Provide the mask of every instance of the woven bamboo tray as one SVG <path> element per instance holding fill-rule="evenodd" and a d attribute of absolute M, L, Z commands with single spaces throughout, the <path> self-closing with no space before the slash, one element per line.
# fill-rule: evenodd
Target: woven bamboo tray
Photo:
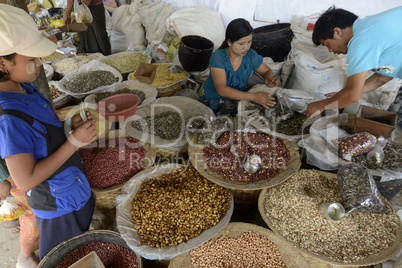
<path fill-rule="evenodd" d="M 287 242 L 285 240 L 268 229 L 254 224 L 238 222 L 232 222 L 227 224 L 223 229 L 212 238 L 208 241 L 214 241 L 223 236 L 232 238 L 236 238 L 240 236 L 246 232 L 252 232 L 257 233 L 266 238 L 275 244 L 282 257 L 282 261 L 285 263 L 287 268 L 308 268 L 310 267 L 307 262 L 301 254 L 296 250 L 288 246 Z M 169 268 L 196 268 L 191 263 L 191 256 L 189 252 L 181 255 L 174 258 L 170 261 Z"/>
<path fill-rule="evenodd" d="M 222 175 L 213 172 L 207 169 L 207 165 L 204 161 L 203 154 L 203 150 L 204 146 L 197 144 L 199 133 L 195 133 L 192 137 L 189 143 L 188 150 L 190 160 L 192 164 L 203 176 L 217 184 L 229 189 L 234 196 L 235 208 L 241 210 L 247 210 L 257 205 L 259 195 L 262 189 L 276 186 L 287 180 L 292 174 L 298 171 L 301 165 L 301 162 L 297 144 L 293 141 L 287 140 L 283 140 L 287 148 L 290 152 L 291 158 L 287 166 L 275 177 L 268 181 L 264 180 L 252 182 L 246 182 L 230 181 L 224 180 Z"/>
<path fill-rule="evenodd" d="M 95 199 L 95 208 L 111 219 L 115 219 L 116 215 L 116 202 L 115 197 L 121 194 L 121 190 L 125 183 L 123 183 L 118 185 L 104 189 L 97 189 L 93 188 L 91 189 L 94 195 Z M 148 143 L 143 143 L 143 146 L 146 151 L 144 158 L 147 160 L 144 163 L 144 169 L 150 167 L 154 164 L 156 156 L 156 152 L 155 148 Z M 124 136 L 124 132 L 117 130 L 113 130 L 108 133 L 107 138 L 116 138 Z"/>
<path fill-rule="evenodd" d="M 395 243 L 390 247 L 386 249 L 381 252 L 362 260 L 351 263 L 344 263 L 335 261 L 329 257 L 305 250 L 283 237 L 280 231 L 276 229 L 274 225 L 270 219 L 266 216 L 265 203 L 265 198 L 268 188 L 261 191 L 258 202 L 258 208 L 260 212 L 261 216 L 270 229 L 276 234 L 280 236 L 286 240 L 290 247 L 297 249 L 305 258 L 309 263 L 311 268 L 338 267 L 357 267 L 368 266 L 378 264 L 383 262 L 393 257 L 401 250 L 402 244 L 402 224 L 400 223 L 397 231 Z M 331 172 L 318 171 L 324 176 L 330 178 L 336 178 L 338 174 L 330 173 Z M 391 206 L 387 200 L 384 197 L 383 200 L 386 205 L 393 212 L 391 213 L 396 213 Z"/>
<path fill-rule="evenodd" d="M 92 114 L 93 114 L 96 122 L 96 126 L 98 137 L 99 138 L 103 137 L 110 130 L 112 126 L 112 122 L 111 122 L 107 120 L 100 114 L 94 110 L 90 109 Z M 74 106 L 70 106 L 63 108 L 58 111 L 60 112 L 58 115 L 60 120 L 63 121 L 74 116 L 75 115 L 80 113 L 80 105 L 76 105 Z"/>
<path fill-rule="evenodd" d="M 105 230 L 93 230 L 77 236 L 70 239 L 59 244 L 43 257 L 38 266 L 38 268 L 51 268 L 55 267 L 58 263 L 72 251 L 75 249 L 88 244 L 96 242 L 112 243 L 123 247 L 130 250 L 136 255 L 138 264 L 138 268 L 143 268 L 142 257 L 131 249 L 123 239 L 119 233 L 113 231 Z"/>

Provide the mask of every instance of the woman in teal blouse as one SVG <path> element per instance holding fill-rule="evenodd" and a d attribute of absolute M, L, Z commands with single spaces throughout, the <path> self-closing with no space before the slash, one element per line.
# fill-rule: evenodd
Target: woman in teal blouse
<path fill-rule="evenodd" d="M 245 91 L 248 80 L 254 70 L 263 77 L 266 85 L 272 87 L 279 85 L 279 79 L 273 75 L 273 71 L 263 62 L 263 58 L 250 48 L 252 41 L 252 35 L 253 29 L 247 20 L 240 18 L 232 21 L 227 25 L 225 40 L 219 49 L 212 54 L 209 64 L 210 68 L 210 74 L 203 86 L 205 92 L 200 96 L 199 101 L 207 105 L 214 111 L 216 115 L 232 115 L 236 114 L 236 101 L 241 100 L 249 100 L 268 108 L 275 105 L 274 98 L 269 96 L 268 93 L 262 92 L 251 93 Z"/>

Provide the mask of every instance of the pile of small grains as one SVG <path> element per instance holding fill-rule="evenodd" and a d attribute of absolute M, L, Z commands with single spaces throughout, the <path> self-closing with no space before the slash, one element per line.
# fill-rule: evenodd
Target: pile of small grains
<path fill-rule="evenodd" d="M 152 83 L 152 85 L 156 87 L 156 88 L 175 83 L 187 78 L 188 74 L 186 72 L 174 73 L 170 72 L 169 68 L 173 67 L 172 66 L 171 64 L 155 64 L 157 67 L 156 74 L 154 79 Z M 137 80 L 137 79 L 134 75 L 135 71 L 129 75 L 129 79 L 133 80 Z"/>
<path fill-rule="evenodd" d="M 136 174 L 143 169 L 145 155 L 146 151 L 138 140 L 131 137 L 121 137 L 123 138 L 105 139 L 105 138 L 98 140 L 98 147 L 83 148 L 78 151 L 83 161 L 89 183 L 92 188 L 99 189 L 103 189 L 119 185 L 127 181 Z"/>
<path fill-rule="evenodd" d="M 286 167 L 291 159 L 291 155 L 283 140 L 264 133 L 238 133 L 224 132 L 216 141 L 217 146 L 206 146 L 203 150 L 203 156 L 209 170 L 218 174 L 222 175 L 224 180 L 230 181 L 253 182 L 264 180 L 268 181 L 276 176 L 280 171 Z M 242 158 L 230 151 L 232 145 L 238 146 L 241 145 L 242 149 L 246 148 L 247 154 L 242 153 L 241 155 L 250 155 L 254 154 L 259 156 L 262 161 L 258 170 L 254 173 L 247 172 L 244 168 L 246 157 Z"/>
<path fill-rule="evenodd" d="M 123 89 L 119 89 L 113 92 L 109 92 L 101 93 L 96 94 L 96 96 L 95 101 L 98 102 L 108 97 L 119 94 L 123 94 L 128 93 L 137 95 L 140 99 L 140 101 L 139 105 L 144 101 L 145 97 L 146 97 L 144 92 L 140 90 L 125 88 L 121 88 Z"/>
<path fill-rule="evenodd" d="M 383 150 L 384 152 L 384 157 L 383 161 L 379 162 L 374 158 L 367 159 L 366 155 L 362 155 L 353 157 L 351 161 L 357 163 L 370 169 L 384 168 L 397 169 L 402 169 L 402 145 L 396 143 L 392 141 L 388 141 L 386 145 Z"/>
<path fill-rule="evenodd" d="M 54 61 L 58 59 L 59 59 L 65 55 L 61 53 L 54 51 L 56 52 L 54 52 L 48 56 L 44 57 L 41 57 L 42 62 L 49 62 Z"/>
<path fill-rule="evenodd" d="M 74 57 L 66 57 L 57 61 L 52 64 L 52 66 L 56 72 L 61 73 L 67 73 L 78 69 L 83 65 L 93 60 L 98 60 L 100 55 L 96 54 L 90 54 L 88 55 L 77 55 Z"/>
<path fill-rule="evenodd" d="M 169 111 L 165 111 L 160 113 L 153 116 L 147 116 L 141 120 L 131 121 L 131 126 L 140 131 L 157 136 L 158 136 L 162 139 L 169 140 L 174 140 L 179 138 L 182 133 L 183 125 L 182 127 L 183 120 L 181 116 L 178 112 Z"/>
<path fill-rule="evenodd" d="M 62 268 L 69 267 L 82 258 L 93 251 L 95 251 L 104 266 L 105 267 L 134 268 L 138 268 L 138 260 L 136 255 L 130 250 L 119 245 L 112 243 L 97 242 L 93 242 L 88 244 L 80 246 L 72 251 L 67 255 L 61 259 L 55 268 Z"/>
<path fill-rule="evenodd" d="M 251 232 L 246 232 L 236 238 L 232 238 L 223 236 L 214 241 L 209 241 L 198 247 L 190 251 L 191 263 L 196 267 L 216 268 L 225 267 L 237 268 L 252 267 L 266 267 L 279 268 L 286 267 L 282 260 L 282 257 L 275 244 L 265 237 L 250 231 Z"/>
<path fill-rule="evenodd" d="M 180 168 L 177 171 L 154 178 L 144 180 L 141 185 L 132 202 L 131 220 L 140 237 L 142 242 L 149 246 L 158 248 L 180 244 L 200 235 L 204 231 L 218 224 L 229 208 L 231 196 L 229 192 L 224 188 L 211 182 L 203 177 L 192 167 Z"/>
<path fill-rule="evenodd" d="M 325 176 L 317 170 L 311 170 L 301 169 L 285 182 L 276 187 L 268 188 L 264 197 L 264 213 L 272 224 L 272 228 L 297 247 L 313 253 L 325 256 L 337 262 L 347 263 L 356 262 L 367 258 L 378 253 L 396 243 L 396 235 L 401 223 L 398 215 L 394 211 L 388 214 L 376 213 L 359 213 L 350 215 L 339 221 L 334 221 L 324 218 L 318 210 L 319 204 L 327 202 L 341 202 L 340 193 L 336 176 Z"/>
<path fill-rule="evenodd" d="M 117 57 L 103 60 L 102 62 L 111 66 L 116 69 L 121 73 L 125 72 L 129 72 L 134 70 L 137 69 L 140 63 L 149 63 L 150 58 L 145 55 L 146 54 L 138 53 L 127 53 L 127 54 Z"/>
<path fill-rule="evenodd" d="M 75 93 L 85 93 L 93 90 L 103 86 L 111 85 L 119 81 L 118 77 L 115 77 L 113 73 L 109 71 L 101 70 L 97 70 L 95 71 L 91 71 L 83 73 L 79 73 L 70 80 L 67 81 L 63 84 L 66 90 Z"/>

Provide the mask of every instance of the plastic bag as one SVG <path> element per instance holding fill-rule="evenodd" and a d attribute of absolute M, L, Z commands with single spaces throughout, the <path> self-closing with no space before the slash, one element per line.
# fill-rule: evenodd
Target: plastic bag
<path fill-rule="evenodd" d="M 198 143 L 201 144 L 216 146 L 216 142 L 219 137 L 225 132 L 229 131 L 233 133 L 239 132 L 244 133 L 256 133 L 256 130 L 250 123 L 246 118 L 240 115 L 233 118 L 225 116 L 213 117 L 206 121 L 204 125 L 200 135 L 198 139 Z"/>
<path fill-rule="evenodd" d="M 337 174 L 341 196 L 347 215 L 355 213 L 364 212 L 387 213 L 388 210 L 384 203 L 369 169 L 354 163 L 348 163 L 340 168 Z"/>
<path fill-rule="evenodd" d="M 332 143 L 339 149 L 339 153 L 342 158 L 348 161 L 350 161 L 352 157 L 366 153 L 372 150 L 376 143 L 376 137 L 368 132 L 359 133 L 344 137 L 332 140 Z"/>
<path fill-rule="evenodd" d="M 77 23 L 83 23 L 88 24 L 92 23 L 93 19 L 92 15 L 89 8 L 84 4 L 86 3 L 79 3 L 78 0 L 74 0 L 74 9 L 75 19 Z"/>

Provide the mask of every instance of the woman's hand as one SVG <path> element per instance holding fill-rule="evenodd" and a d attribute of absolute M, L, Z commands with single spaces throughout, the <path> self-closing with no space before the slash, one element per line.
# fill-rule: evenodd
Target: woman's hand
<path fill-rule="evenodd" d="M 280 82 L 280 79 L 274 76 L 270 77 L 267 77 L 265 80 L 265 84 L 269 87 L 273 87 L 277 86 Z"/>
<path fill-rule="evenodd" d="M 68 139 L 75 147 L 80 148 L 97 140 L 98 138 L 96 126 L 90 121 L 88 121 L 84 123 L 79 127 L 72 132 L 68 138 Z"/>
<path fill-rule="evenodd" d="M 10 196 L 11 184 L 9 181 L 5 180 L 6 181 L 0 182 L 0 200 L 2 200 L 6 199 L 6 197 Z"/>
<path fill-rule="evenodd" d="M 268 109 L 269 107 L 273 107 L 276 103 L 274 98 L 270 96 L 267 92 L 255 92 L 254 94 L 253 92 L 253 97 L 252 101 L 259 104 Z"/>
<path fill-rule="evenodd" d="M 73 130 L 79 127 L 85 123 L 81 117 L 80 114 L 75 114 L 71 119 L 71 129 Z M 97 123 L 96 122 L 94 115 L 89 111 L 86 111 L 87 119 L 87 120 L 93 124 Z"/>

